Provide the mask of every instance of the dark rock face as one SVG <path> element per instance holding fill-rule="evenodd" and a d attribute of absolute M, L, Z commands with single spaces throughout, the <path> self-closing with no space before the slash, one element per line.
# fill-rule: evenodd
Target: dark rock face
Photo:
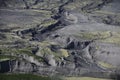
<path fill-rule="evenodd" d="M 34 64 L 27 62 L 20 61 L 14 60 L 9 61 L 11 60 L 6 60 L 8 61 L 4 61 L 0 62 L 0 67 L 1 65 L 0 72 L 0 73 L 13 72 L 23 72 L 24 73 L 33 72 L 37 70 L 37 68 Z"/>
<path fill-rule="evenodd" d="M 69 43 L 68 44 L 66 48 L 67 49 L 72 49 L 81 50 L 88 46 L 91 42 L 91 41 L 80 42 L 78 41 L 73 41 Z"/>
<path fill-rule="evenodd" d="M 4 62 L 0 62 L 0 72 L 3 73 L 11 71 L 10 70 L 10 61 L 2 61 Z"/>
<path fill-rule="evenodd" d="M 37 68 L 34 64 L 27 62 L 20 61 L 16 61 L 16 64 L 15 62 L 13 69 L 12 67 L 12 71 L 19 72 L 27 72 L 25 73 L 33 72 L 37 70 Z"/>

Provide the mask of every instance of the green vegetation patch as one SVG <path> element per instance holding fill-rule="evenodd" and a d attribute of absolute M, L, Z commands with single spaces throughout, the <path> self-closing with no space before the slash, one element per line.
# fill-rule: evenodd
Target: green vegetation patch
<path fill-rule="evenodd" d="M 68 57 L 69 55 L 68 51 L 64 49 L 60 49 L 60 52 L 63 57 Z"/>
<path fill-rule="evenodd" d="M 1 55 L 0 56 L 0 61 L 3 61 L 15 59 L 17 58 L 13 56 Z"/>
<path fill-rule="evenodd" d="M 104 31 L 97 31 L 95 32 L 81 32 L 78 34 L 76 35 L 75 33 L 75 36 L 83 39 L 92 40 L 97 40 L 103 42 L 109 43 L 120 44 L 120 33 L 118 32 Z"/>
<path fill-rule="evenodd" d="M 0 53 L 3 54 L 8 54 L 12 53 L 17 54 L 23 54 L 21 53 L 25 54 L 32 55 L 32 48 L 30 48 L 28 47 L 19 49 L 15 48 L 8 48 L 2 47 L 4 48 L 0 48 Z"/>
<path fill-rule="evenodd" d="M 62 80 L 60 79 L 56 77 L 57 78 L 47 77 L 41 76 L 30 74 L 0 74 L 0 80 Z"/>
<path fill-rule="evenodd" d="M 92 39 L 90 40 L 98 39 L 102 39 L 110 37 L 111 35 L 110 31 L 97 31 L 99 32 L 95 31 L 97 32 L 81 32 L 77 35 L 74 36 L 80 37 L 84 39 Z"/>
<path fill-rule="evenodd" d="M 41 24 L 42 26 L 47 27 L 50 25 L 57 23 L 57 20 L 51 19 L 47 19 L 49 20 L 44 20 Z"/>
<path fill-rule="evenodd" d="M 41 49 L 39 50 L 42 56 L 44 56 L 48 54 L 54 55 L 56 57 L 53 57 L 57 60 L 60 60 L 62 56 L 63 57 L 68 57 L 69 55 L 68 51 L 64 49 L 59 49 L 55 51 L 51 50 L 50 46 L 53 45 L 58 45 L 58 44 L 54 42 L 50 42 L 44 41 L 40 43 Z"/>
<path fill-rule="evenodd" d="M 33 55 L 32 48 L 30 47 L 27 47 L 19 49 L 15 48 L 0 48 L 0 52 L 2 55 L 6 55 L 7 53 L 7 55 L 16 54 L 14 55 L 19 54 L 17 55 L 21 54 L 25 54 L 29 56 L 32 56 L 33 58 L 39 60 L 37 61 L 42 61 L 42 58 L 38 56 L 37 57 L 34 53 Z M 1 56 L 1 60 L 4 59 L 11 59 L 13 57 L 9 56 Z M 17 57 L 16 55 L 15 57 Z M 3 58 L 2 59 L 2 57 L 3 57 Z"/>
<path fill-rule="evenodd" d="M 110 64 L 105 62 L 99 61 L 98 64 L 102 67 L 111 69 L 109 68 L 114 68 L 116 67 Z"/>
<path fill-rule="evenodd" d="M 112 35 L 110 35 L 112 36 L 103 40 L 100 41 L 104 42 L 117 44 L 120 44 L 120 32 L 111 32 Z"/>

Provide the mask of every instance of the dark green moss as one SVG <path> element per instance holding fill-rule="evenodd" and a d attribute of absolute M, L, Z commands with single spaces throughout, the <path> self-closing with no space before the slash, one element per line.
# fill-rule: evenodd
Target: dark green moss
<path fill-rule="evenodd" d="M 37 56 L 34 54 L 33 55 L 32 48 L 28 47 L 19 49 L 15 48 L 1 48 L 0 51 L 0 55 L 1 53 L 0 58 L 1 60 L 4 59 L 8 58 L 6 59 L 12 59 L 12 56 L 4 56 L 6 54 L 12 54 L 10 53 L 17 54 L 25 54 L 29 56 L 31 56 L 38 60 L 39 61 L 43 61 L 41 57 Z M 3 56 L 1 56 L 2 54 Z M 14 57 L 15 57 L 15 56 L 14 55 Z M 16 57 L 17 57 L 17 56 L 16 55 Z"/>
<path fill-rule="evenodd" d="M 62 80 L 58 78 L 49 77 L 45 77 L 31 74 L 0 74 L 0 80 Z"/>
<path fill-rule="evenodd" d="M 13 56 L 4 55 L 0 55 L 0 61 L 9 60 L 11 59 L 12 60 L 17 58 Z"/>

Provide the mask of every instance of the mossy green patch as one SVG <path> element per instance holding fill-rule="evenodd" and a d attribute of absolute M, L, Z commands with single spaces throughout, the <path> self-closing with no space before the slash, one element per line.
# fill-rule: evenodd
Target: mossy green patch
<path fill-rule="evenodd" d="M 97 40 L 101 42 L 105 42 L 110 43 L 120 44 L 120 33 L 118 32 L 104 31 L 97 31 L 95 32 L 81 32 L 78 34 L 77 35 L 75 34 L 76 37 L 79 37 L 83 39 L 92 40 Z"/>
<path fill-rule="evenodd" d="M 2 54 L 8 54 L 12 53 L 17 54 L 23 54 L 21 53 L 26 54 L 32 54 L 32 49 L 30 48 L 26 48 L 28 47 L 19 49 L 15 48 L 8 48 L 2 47 L 4 48 L 0 48 L 1 55 Z"/>
<path fill-rule="evenodd" d="M 14 55 L 19 54 L 17 55 L 22 54 L 23 54 L 33 57 L 33 58 L 39 60 L 37 61 L 42 61 L 43 59 L 42 58 L 37 56 L 32 53 L 32 48 L 27 47 L 25 48 L 20 49 L 12 48 L 0 48 L 0 52 L 2 55 L 6 55 L 7 53 L 7 55 L 16 54 Z M 10 56 L 6 56 L 9 57 L 6 59 L 11 59 Z M 15 57 L 17 57 L 16 55 Z"/>
<path fill-rule="evenodd" d="M 16 57 L 12 56 L 4 55 L 0 55 L 0 61 L 3 61 L 16 59 Z"/>
<path fill-rule="evenodd" d="M 60 49 L 60 52 L 63 57 L 68 57 L 69 55 L 68 51 L 64 49 Z"/>
<path fill-rule="evenodd" d="M 49 19 L 44 21 L 41 23 L 41 26 L 48 27 L 48 26 L 56 23 L 58 21 L 53 19 Z"/>
<path fill-rule="evenodd" d="M 120 33 L 118 32 L 111 32 L 112 35 L 110 35 L 112 36 L 103 40 L 100 41 L 104 42 L 117 44 L 120 44 Z"/>
<path fill-rule="evenodd" d="M 98 39 L 102 39 L 110 37 L 111 35 L 110 31 L 100 31 L 102 32 L 98 31 L 99 32 L 95 31 L 97 32 L 81 32 L 78 34 L 74 36 L 80 37 L 84 39 L 89 39 L 93 40 Z"/>
<path fill-rule="evenodd" d="M 60 60 L 61 57 L 68 57 L 69 55 L 68 51 L 64 49 L 59 49 L 55 51 L 51 50 L 50 46 L 53 45 L 58 45 L 58 44 L 54 42 L 49 42 L 45 41 L 40 43 L 40 48 L 42 49 L 39 50 L 42 56 L 44 56 L 48 54 L 54 55 L 54 57 L 56 60 Z"/>
<path fill-rule="evenodd" d="M 105 42 L 110 43 L 120 44 L 120 37 L 112 37 L 108 38 L 104 40 L 101 41 Z"/>
<path fill-rule="evenodd" d="M 55 77 L 57 78 L 50 77 L 45 76 L 47 77 L 44 76 L 41 76 L 30 74 L 0 74 L 0 80 L 62 80 L 62 79 Z"/>
<path fill-rule="evenodd" d="M 55 42 L 51 42 L 50 40 L 50 42 L 46 41 L 43 41 L 39 43 L 41 47 L 44 47 L 52 45 L 56 45 L 56 43 Z"/>
<path fill-rule="evenodd" d="M 71 3 L 63 7 L 66 9 L 73 10 L 80 6 L 80 4 L 79 6 L 77 2 L 77 4 L 73 3 Z"/>
<path fill-rule="evenodd" d="M 88 0 L 82 1 L 77 1 L 79 0 L 71 2 L 64 6 L 65 9 L 70 10 L 76 10 L 74 9 L 80 10 L 80 8 L 81 8 L 89 3 L 89 0 L 87 1 Z"/>
<path fill-rule="evenodd" d="M 101 67 L 108 68 L 113 68 L 116 67 L 110 64 L 105 62 L 99 61 L 98 63 Z"/>
<path fill-rule="evenodd" d="M 46 47 L 42 49 L 41 48 L 41 53 L 45 55 L 46 54 L 54 54 L 54 52 L 49 49 L 51 48 Z"/>

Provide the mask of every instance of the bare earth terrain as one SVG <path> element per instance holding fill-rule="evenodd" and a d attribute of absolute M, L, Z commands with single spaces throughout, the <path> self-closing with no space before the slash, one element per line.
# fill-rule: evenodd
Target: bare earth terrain
<path fill-rule="evenodd" d="M 103 80 L 114 79 L 119 80 L 119 76 L 120 72 L 119 70 L 120 64 L 120 4 L 120 0 L 0 0 L 0 73 L 30 73 L 39 75 L 50 76 L 64 76 L 66 80 Z M 95 78 L 89 78 L 93 76 Z"/>

